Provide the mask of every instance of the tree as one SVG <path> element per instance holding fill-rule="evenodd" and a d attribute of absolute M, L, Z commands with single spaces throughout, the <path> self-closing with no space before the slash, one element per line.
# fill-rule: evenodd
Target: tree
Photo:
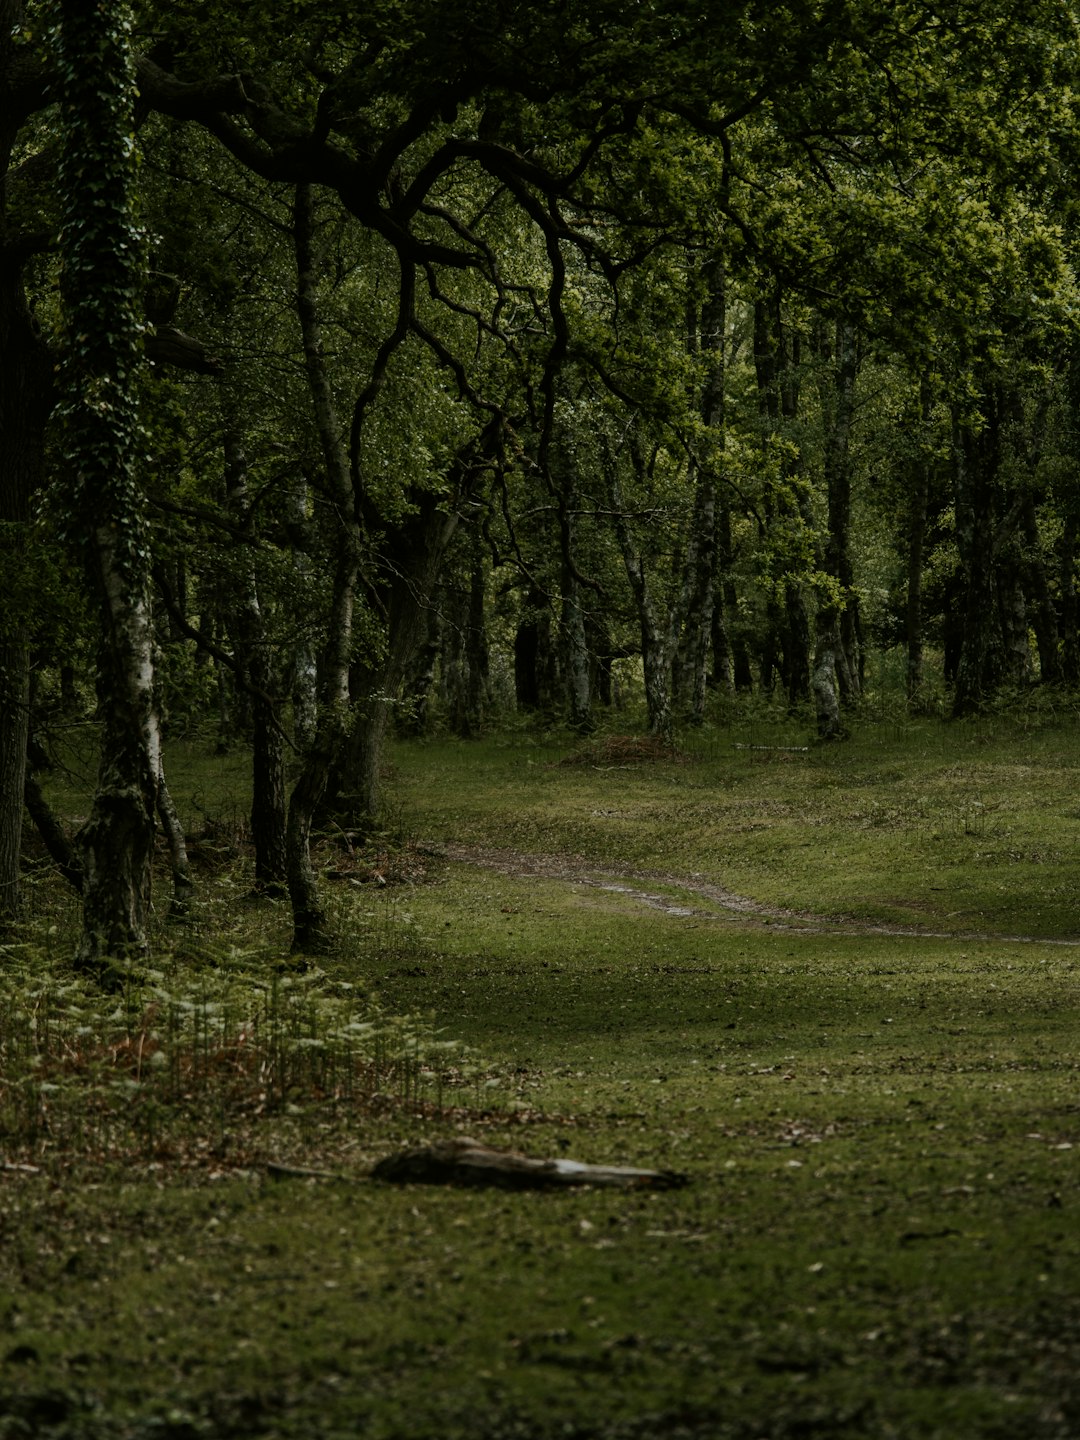
<path fill-rule="evenodd" d="M 23 565 L 30 546 L 31 499 L 40 487 L 44 467 L 45 425 L 52 403 L 53 359 L 26 297 L 26 271 L 47 244 L 47 234 L 31 205 L 17 206 L 18 190 L 7 181 L 11 170 L 30 163 L 19 154 L 19 133 L 28 116 L 42 103 L 42 88 L 29 41 L 21 29 L 25 6 L 17 0 L 0 0 L 0 175 L 0 307 L 0 533 L 0 581 L 6 601 L 0 625 L 0 921 L 15 917 L 20 911 L 20 870 L 25 762 L 29 721 L 29 587 Z"/>
<path fill-rule="evenodd" d="M 115 982 L 121 964 L 147 952 L 153 838 L 161 775 L 160 737 L 155 706 L 149 550 L 144 505 L 137 476 L 142 439 L 135 402 L 135 374 L 140 358 L 141 238 L 133 217 L 135 91 L 128 6 L 106 2 L 91 7 L 63 0 L 57 39 L 57 72 L 64 146 L 60 177 L 65 212 L 61 240 L 65 343 L 61 409 L 66 467 L 65 496 L 72 537 L 82 549 L 100 626 L 97 686 L 102 725 L 101 758 L 93 808 L 79 838 L 84 870 L 83 931 L 77 958 L 81 966 Z"/>

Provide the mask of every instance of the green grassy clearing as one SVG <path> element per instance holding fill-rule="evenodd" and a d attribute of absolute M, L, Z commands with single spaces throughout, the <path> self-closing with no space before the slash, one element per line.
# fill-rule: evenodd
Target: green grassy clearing
<path fill-rule="evenodd" d="M 422 838 L 576 857 L 567 879 L 502 873 L 456 862 L 433 866 L 426 883 L 377 889 L 330 880 L 343 944 L 322 971 L 284 980 L 301 994 L 292 1010 L 279 996 L 258 1063 L 226 1083 L 209 1078 L 224 1047 L 203 1013 L 203 1043 L 179 1030 L 153 1095 L 137 1088 L 108 1110 L 106 1060 L 59 1077 L 36 1135 L 8 1104 L 3 1156 L 36 1168 L 0 1178 L 0 1437 L 370 1436 L 377 1440 L 591 1437 L 1071 1437 L 1080 1432 L 1080 948 L 1052 942 L 1075 935 L 1075 744 L 1069 727 L 875 730 L 829 752 L 739 751 L 742 734 L 702 736 L 691 761 L 621 768 L 555 764 L 570 748 L 513 741 L 399 747 L 393 776 L 401 829 Z M 674 1167 L 691 1175 L 687 1189 L 662 1194 L 509 1194 L 267 1177 L 269 1155 L 351 1174 L 404 1141 L 460 1131 L 538 1153 Z M 207 1003 L 271 995 L 289 931 L 281 905 L 245 901 L 241 781 L 207 832 L 199 915 L 159 983 L 179 1012 L 203 977 Z M 343 1094 L 347 1057 L 278 1044 L 326 1035 L 375 998 L 385 1016 L 413 1016 L 417 1058 Z M 677 884 L 692 875 L 803 916 L 850 918 L 837 927 L 735 914 Z M 189 751 L 170 773 L 182 809 L 215 792 L 214 762 Z M 947 933 L 921 936 L 860 933 L 850 917 Z M 141 991 L 111 1035 L 147 1033 Z M 420 1057 L 434 1027 L 472 1050 Z M 637 870 L 666 876 L 612 890 L 592 881 Z M 669 913 L 642 903 L 633 889 L 667 895 L 691 913 Z M 5 1065 L 14 1064 L 14 998 L 2 1029 Z"/>

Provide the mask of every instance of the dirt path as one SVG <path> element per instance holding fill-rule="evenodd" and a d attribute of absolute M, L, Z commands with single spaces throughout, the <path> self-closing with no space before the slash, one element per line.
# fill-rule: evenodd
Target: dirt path
<path fill-rule="evenodd" d="M 736 894 L 698 876 L 680 876 L 653 870 L 623 869 L 616 871 L 595 867 L 581 856 L 532 854 L 501 848 L 446 842 L 437 848 L 448 860 L 517 877 L 539 877 L 625 896 L 643 905 L 677 917 L 716 921 L 730 920 L 812 934 L 846 934 L 1010 943 L 1080 946 L 1078 937 L 1054 938 L 969 931 L 941 931 L 924 928 L 873 923 L 846 916 L 820 916 L 769 905 Z M 645 888 L 652 885 L 678 890 L 686 900 Z M 707 901 L 710 909 L 694 904 L 692 900 Z"/>

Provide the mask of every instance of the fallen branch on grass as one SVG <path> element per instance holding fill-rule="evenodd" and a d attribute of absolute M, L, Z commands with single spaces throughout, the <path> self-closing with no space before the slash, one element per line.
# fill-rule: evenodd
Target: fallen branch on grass
<path fill-rule="evenodd" d="M 461 1137 L 410 1149 L 377 1162 L 371 1173 L 374 1179 L 392 1183 L 452 1184 L 466 1186 L 492 1186 L 517 1189 L 557 1188 L 579 1186 L 662 1189 L 677 1188 L 688 1183 L 688 1176 L 676 1172 L 591 1164 L 564 1159 L 535 1159 L 516 1152 L 495 1150 L 478 1141 Z"/>

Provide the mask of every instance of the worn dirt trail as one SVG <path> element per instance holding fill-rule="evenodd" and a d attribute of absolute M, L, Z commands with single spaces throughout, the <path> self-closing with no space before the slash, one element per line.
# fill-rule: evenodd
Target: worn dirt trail
<path fill-rule="evenodd" d="M 639 904 L 674 916 L 716 922 L 735 922 L 804 933 L 904 937 L 923 939 L 954 939 L 975 942 L 1080 946 L 1080 937 L 1044 937 L 973 931 L 942 931 L 919 927 L 873 923 L 845 915 L 821 916 L 773 906 L 734 893 L 697 875 L 681 876 L 654 870 L 621 869 L 616 871 L 592 865 L 581 856 L 526 853 L 503 848 L 445 842 L 436 848 L 450 861 L 520 877 L 537 877 L 626 896 Z M 647 887 L 659 885 L 680 892 L 686 899 L 657 892 Z M 707 901 L 706 908 L 693 901 Z"/>

